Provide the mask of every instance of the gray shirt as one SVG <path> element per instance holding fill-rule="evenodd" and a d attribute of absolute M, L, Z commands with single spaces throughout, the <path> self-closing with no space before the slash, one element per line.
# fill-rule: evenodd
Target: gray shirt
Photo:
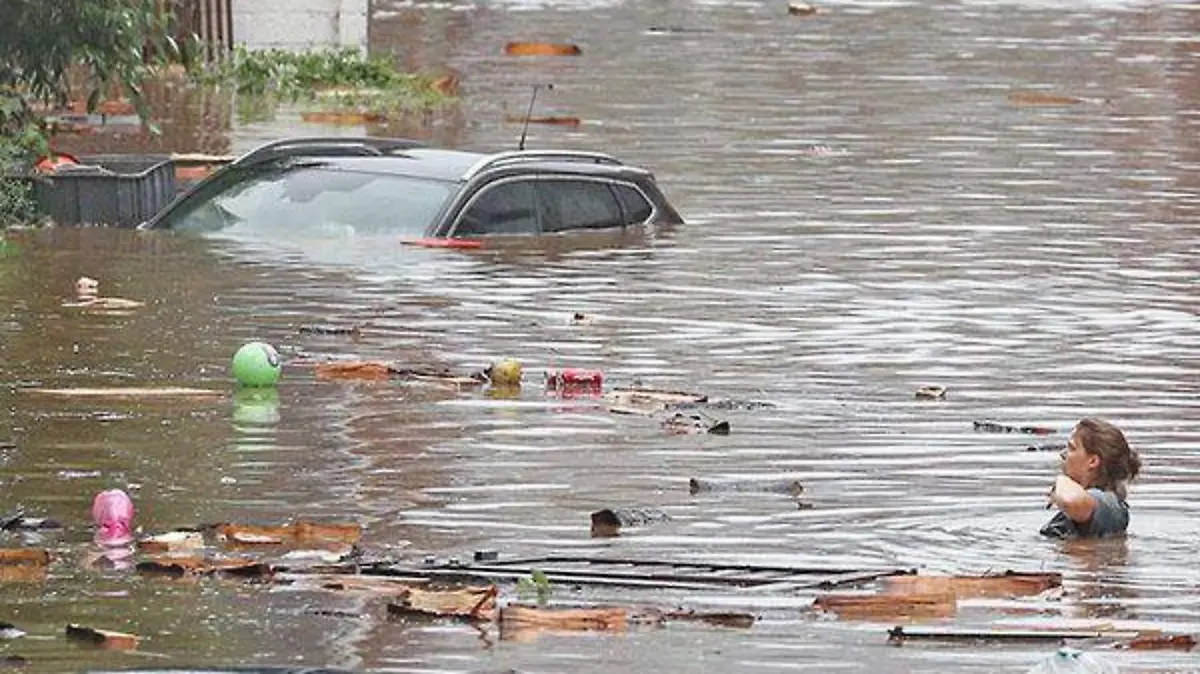
<path fill-rule="evenodd" d="M 1096 506 L 1090 520 L 1085 523 L 1074 522 L 1064 513 L 1060 511 L 1040 530 L 1042 535 L 1060 538 L 1075 536 L 1084 537 L 1101 537 L 1124 534 L 1129 523 L 1129 509 L 1127 503 L 1117 497 L 1114 493 L 1095 488 L 1091 488 L 1086 491 L 1096 500 Z"/>

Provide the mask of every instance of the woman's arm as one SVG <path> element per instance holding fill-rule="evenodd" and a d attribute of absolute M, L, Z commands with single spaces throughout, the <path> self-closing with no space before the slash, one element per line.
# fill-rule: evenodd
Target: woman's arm
<path fill-rule="evenodd" d="M 1066 475 L 1059 475 L 1050 496 L 1050 501 L 1063 512 L 1073 521 L 1079 523 L 1085 523 L 1091 520 L 1097 506 L 1096 499 L 1079 484 Z"/>

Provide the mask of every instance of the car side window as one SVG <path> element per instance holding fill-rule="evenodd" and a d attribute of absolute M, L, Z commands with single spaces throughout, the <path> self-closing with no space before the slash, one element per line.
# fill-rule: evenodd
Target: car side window
<path fill-rule="evenodd" d="M 532 180 L 523 180 L 485 186 L 464 211 L 453 231 L 453 236 L 458 237 L 497 235 L 530 235 L 538 233 L 535 192 Z"/>
<path fill-rule="evenodd" d="M 548 233 L 582 229 L 614 228 L 623 226 L 622 212 L 616 198 L 606 182 L 590 180 L 550 179 L 538 182 L 538 191 L 546 217 L 543 221 L 543 231 Z"/>
<path fill-rule="evenodd" d="M 648 220 L 652 214 L 653 208 L 640 191 L 628 185 L 614 184 L 612 187 L 621 205 L 624 216 L 624 221 L 626 225 L 642 224 Z"/>

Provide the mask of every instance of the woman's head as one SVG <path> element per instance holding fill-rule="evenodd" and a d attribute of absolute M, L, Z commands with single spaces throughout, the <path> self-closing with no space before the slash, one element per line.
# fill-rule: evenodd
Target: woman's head
<path fill-rule="evenodd" d="M 1127 483 L 1138 475 L 1141 467 L 1141 461 L 1136 451 L 1129 446 L 1122 431 L 1110 423 L 1095 418 L 1086 418 L 1078 423 L 1068 441 L 1068 447 L 1064 455 L 1064 473 L 1086 488 L 1095 487 L 1113 491 L 1122 499 L 1126 498 Z"/>

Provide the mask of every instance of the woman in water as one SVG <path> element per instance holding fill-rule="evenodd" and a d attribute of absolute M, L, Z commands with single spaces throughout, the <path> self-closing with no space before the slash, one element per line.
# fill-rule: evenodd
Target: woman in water
<path fill-rule="evenodd" d="M 1049 496 L 1050 504 L 1060 510 L 1041 530 L 1042 535 L 1063 538 L 1070 536 L 1099 537 L 1124 534 L 1128 525 L 1129 511 L 1126 501 L 1128 482 L 1137 476 L 1141 467 L 1141 461 L 1136 451 L 1130 448 L 1124 435 L 1115 425 L 1097 419 L 1087 418 L 1077 424 L 1062 455 L 1062 474 L 1058 476 Z"/>

